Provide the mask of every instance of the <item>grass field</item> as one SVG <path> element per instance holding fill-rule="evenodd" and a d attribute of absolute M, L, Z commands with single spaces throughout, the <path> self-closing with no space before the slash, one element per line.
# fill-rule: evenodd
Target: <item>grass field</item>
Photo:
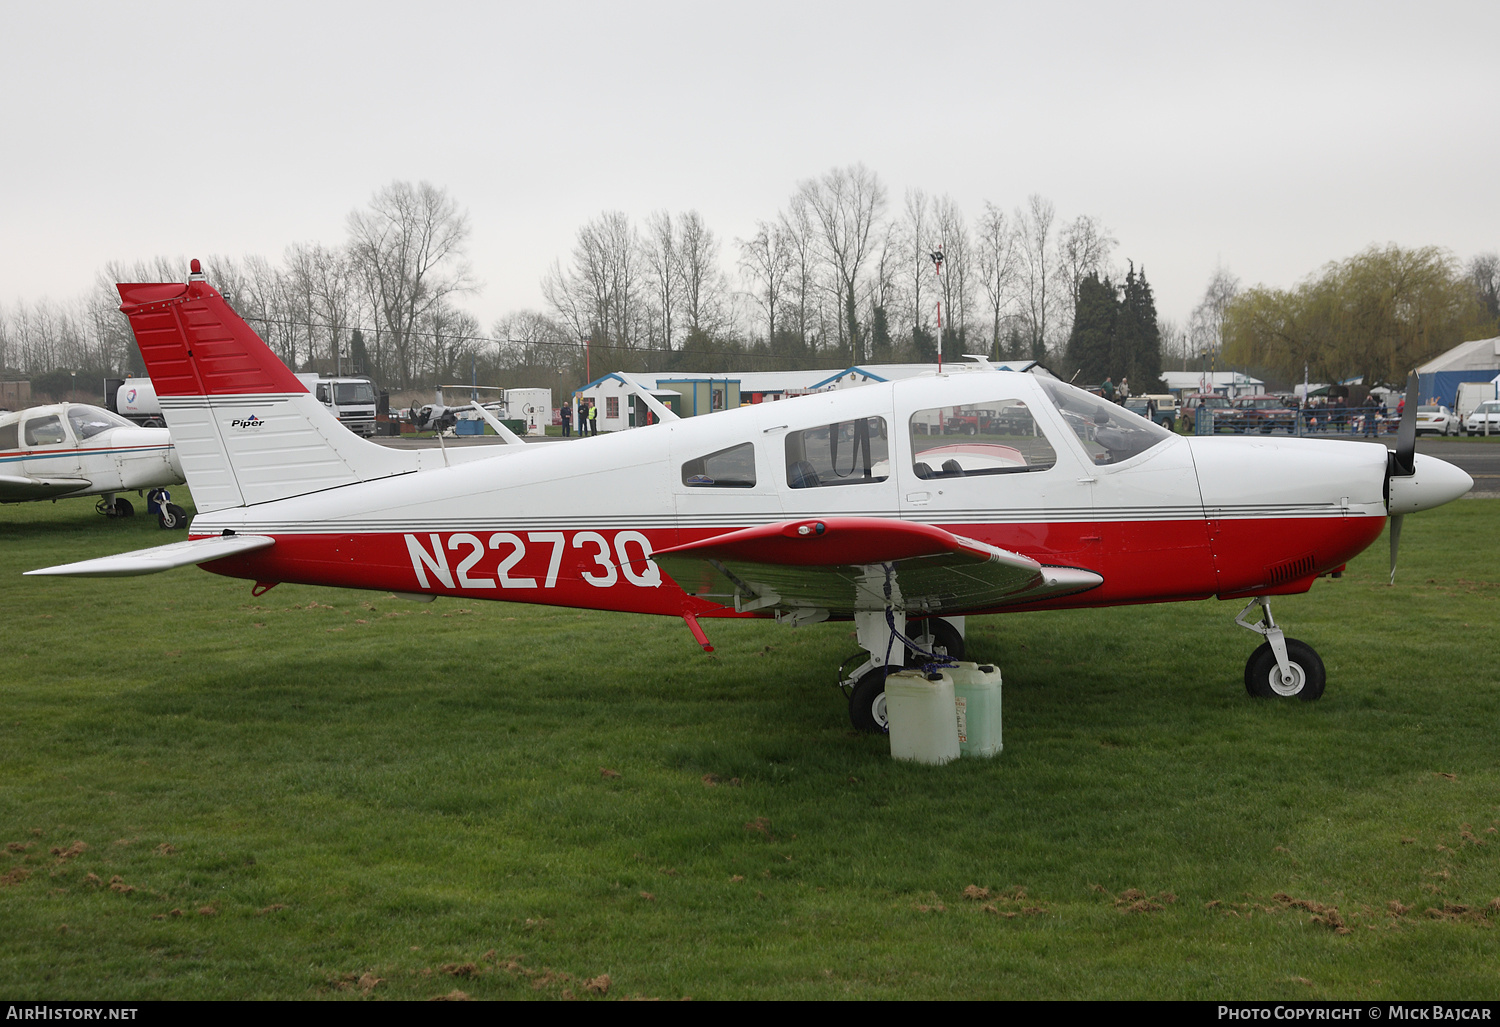
<path fill-rule="evenodd" d="M 1277 620 L 1324 655 L 1330 686 L 1320 703 L 1251 701 L 1241 685 L 1244 659 L 1260 640 L 1231 623 L 1239 605 L 1218 602 L 973 619 L 970 653 L 1000 662 L 1006 676 L 1004 754 L 935 768 L 891 762 L 884 739 L 852 734 L 832 670 L 855 647 L 849 625 L 706 624 L 718 652 L 699 653 L 680 621 L 446 600 L 419 606 L 376 594 L 283 585 L 255 599 L 248 583 L 190 570 L 118 581 L 23 579 L 20 570 L 167 542 L 151 519 L 108 524 L 83 501 L 0 508 L 0 590 L 6 615 L 0 681 L 0 993 L 11 998 L 579 998 L 1495 998 L 1500 995 L 1500 617 L 1500 500 L 1467 500 L 1408 519 L 1397 587 L 1387 587 L 1384 539 L 1335 580 L 1275 603 Z"/>

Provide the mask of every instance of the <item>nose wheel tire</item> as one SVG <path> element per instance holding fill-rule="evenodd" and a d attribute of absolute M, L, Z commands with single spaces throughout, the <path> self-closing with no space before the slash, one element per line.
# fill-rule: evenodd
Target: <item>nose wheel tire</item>
<path fill-rule="evenodd" d="M 1269 642 L 1264 643 L 1253 652 L 1247 662 L 1245 670 L 1245 687 L 1250 696 L 1260 698 L 1295 698 L 1311 702 L 1321 697 L 1326 685 L 1326 672 L 1322 660 L 1312 648 L 1299 640 L 1287 638 L 1285 642 L 1291 674 L 1289 681 L 1283 681 L 1274 652 Z"/>

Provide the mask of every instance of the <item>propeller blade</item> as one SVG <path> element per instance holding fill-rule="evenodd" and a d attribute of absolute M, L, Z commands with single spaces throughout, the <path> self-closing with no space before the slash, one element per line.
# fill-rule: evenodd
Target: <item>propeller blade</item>
<path fill-rule="evenodd" d="M 1394 584 L 1400 536 L 1404 515 L 1398 514 L 1390 518 L 1390 584 Z"/>
<path fill-rule="evenodd" d="M 1395 450 L 1395 464 L 1394 473 L 1405 476 L 1414 474 L 1414 463 L 1416 420 L 1418 401 L 1418 375 L 1413 371 L 1408 378 L 1402 416 L 1398 431 Z"/>

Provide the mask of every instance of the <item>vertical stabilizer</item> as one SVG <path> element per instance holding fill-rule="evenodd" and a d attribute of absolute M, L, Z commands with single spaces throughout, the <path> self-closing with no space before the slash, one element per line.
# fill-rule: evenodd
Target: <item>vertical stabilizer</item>
<path fill-rule="evenodd" d="M 351 434 L 303 385 L 213 288 L 203 281 L 195 259 L 188 283 L 118 284 L 119 293 L 175 443 L 198 511 L 204 512 L 271 501 L 417 469 L 416 455 L 387 449 Z"/>

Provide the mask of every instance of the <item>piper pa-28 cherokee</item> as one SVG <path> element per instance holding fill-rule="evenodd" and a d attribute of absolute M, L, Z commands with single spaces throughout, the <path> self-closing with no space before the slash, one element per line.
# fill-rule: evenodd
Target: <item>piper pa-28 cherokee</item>
<path fill-rule="evenodd" d="M 134 507 L 116 492 L 149 490 L 148 501 L 163 528 L 185 528 L 186 512 L 171 502 L 165 487 L 184 483 L 184 477 L 168 428 L 144 428 L 97 406 L 65 402 L 0 415 L 0 502 L 7 503 L 96 495 L 102 496 L 97 509 L 111 518 L 133 516 Z"/>
<path fill-rule="evenodd" d="M 1182 437 L 1046 374 L 1004 372 L 982 366 L 679 420 L 656 402 L 657 425 L 575 442 L 410 452 L 386 449 L 344 431 L 206 281 L 195 262 L 187 284 L 120 284 L 119 292 L 178 448 L 199 511 L 185 542 L 28 573 L 101 576 L 139 574 L 190 564 L 256 582 L 256 594 L 281 581 L 390 591 L 414 597 L 452 596 L 680 616 L 706 650 L 700 618 L 756 615 L 795 625 L 853 619 L 863 662 L 841 675 L 856 727 L 883 731 L 885 668 L 963 654 L 963 617 L 978 614 L 1218 598 L 1247 601 L 1236 622 L 1266 637 L 1247 663 L 1245 683 L 1251 695 L 1318 698 L 1326 679 L 1314 649 L 1284 635 L 1270 615 L 1269 597 L 1304 592 L 1372 543 L 1392 517 L 1392 561 L 1401 516 L 1449 502 L 1472 487 L 1470 476 L 1448 463 L 1414 453 L 1414 420 L 1403 423 L 1396 452 L 1355 441 Z"/>

